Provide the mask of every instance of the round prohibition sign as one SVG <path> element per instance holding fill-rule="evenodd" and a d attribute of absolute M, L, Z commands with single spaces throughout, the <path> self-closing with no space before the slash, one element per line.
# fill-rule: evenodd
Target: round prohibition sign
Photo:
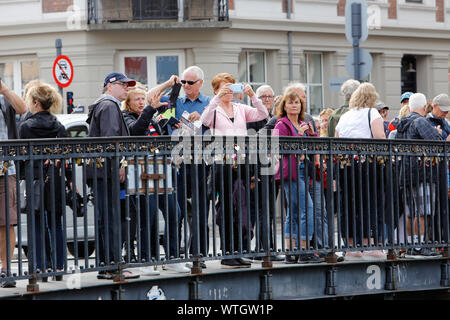
<path fill-rule="evenodd" d="M 64 88 L 70 85 L 73 79 L 73 66 L 71 61 L 67 56 L 61 55 L 55 59 L 53 66 L 53 76 L 55 81 L 60 87 Z"/>

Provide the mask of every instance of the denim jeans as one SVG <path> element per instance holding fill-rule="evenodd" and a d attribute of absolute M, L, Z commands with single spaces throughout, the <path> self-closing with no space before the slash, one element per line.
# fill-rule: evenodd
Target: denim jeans
<path fill-rule="evenodd" d="M 312 181 L 309 187 L 309 191 L 314 202 L 315 222 L 315 238 L 319 247 L 328 247 L 328 222 L 326 206 L 325 197 L 321 193 L 321 185 L 320 181 Z M 322 202 L 323 204 L 323 212 L 322 209 Z M 322 223 L 322 218 L 323 220 L 323 226 Z M 324 241 L 322 241 L 322 236 L 323 238 Z"/>
<path fill-rule="evenodd" d="M 313 203 L 309 192 L 305 188 L 305 184 L 304 169 L 300 167 L 298 181 L 291 181 L 291 192 L 289 192 L 289 181 L 283 181 L 283 185 L 287 200 L 287 214 L 285 224 L 285 238 L 289 238 L 291 237 L 296 240 L 296 246 L 299 246 L 298 239 L 299 214 L 298 207 L 300 204 L 300 232 L 301 240 L 311 240 L 314 230 Z M 306 212 L 305 201 L 307 201 L 308 213 Z M 308 234 L 307 236 L 306 229 L 308 225 Z M 292 234 L 291 231 L 291 221 L 292 223 Z"/>
<path fill-rule="evenodd" d="M 189 252 L 192 254 L 196 255 L 200 252 L 203 256 L 207 256 L 209 248 L 209 228 L 208 223 L 209 215 L 210 199 L 208 196 L 208 191 L 207 180 L 210 169 L 207 165 L 205 168 L 205 174 L 202 170 L 202 165 L 196 164 L 186 165 L 186 172 L 181 167 L 177 175 L 177 197 L 180 210 L 180 221 L 179 226 L 180 240 L 181 238 L 181 227 L 183 223 L 184 215 L 184 206 L 185 200 L 184 193 L 186 193 L 186 198 L 191 198 L 192 208 L 195 206 L 194 199 L 192 199 L 194 187 L 193 184 L 194 165 L 197 172 L 198 190 L 198 221 L 189 221 L 189 225 L 191 226 L 191 240 Z M 192 223 L 197 223 L 198 227 L 198 235 L 195 234 Z M 183 176 L 186 175 L 186 190 L 183 182 Z"/>
<path fill-rule="evenodd" d="M 112 197 L 112 184 L 109 179 L 105 185 L 104 180 L 97 180 L 97 193 L 96 191 L 98 213 L 97 216 L 98 230 L 99 250 L 98 254 L 99 262 L 109 263 L 111 261 L 120 261 L 120 251 L 121 247 L 119 242 L 119 238 L 121 231 L 120 225 L 114 224 L 113 217 L 113 211 L 112 204 L 114 199 Z M 107 198 L 104 197 L 105 188 L 106 188 Z M 103 208 L 106 203 L 106 212 Z"/>
<path fill-rule="evenodd" d="M 157 247 L 159 244 L 159 232 L 157 232 L 156 225 L 158 221 L 157 209 L 159 208 L 165 220 L 165 226 L 163 240 L 163 244 L 167 259 L 172 257 L 177 258 L 179 255 L 179 247 L 178 230 L 177 226 L 180 219 L 181 213 L 179 205 L 175 201 L 174 194 L 168 194 L 167 199 L 167 207 L 165 201 L 165 195 L 158 195 L 158 208 L 156 206 L 156 196 L 152 194 L 153 195 L 149 195 L 148 202 L 149 210 L 146 210 L 147 206 L 145 199 L 145 196 L 141 195 L 140 198 L 140 220 L 141 258 L 147 261 L 149 256 L 156 257 Z M 149 243 L 151 248 L 149 251 Z"/>
<path fill-rule="evenodd" d="M 63 239 L 62 216 L 58 214 L 55 215 L 55 239 L 56 247 L 53 246 L 53 238 L 51 216 L 50 218 L 46 210 L 44 212 L 43 217 L 44 221 L 43 225 L 41 221 L 41 215 L 36 215 L 35 220 L 35 229 L 36 241 L 35 245 L 36 255 L 36 265 L 38 269 L 43 270 L 47 269 L 50 261 L 52 267 L 55 265 L 56 269 L 61 270 L 64 268 L 64 254 Z M 44 261 L 42 261 L 41 251 L 43 247 L 44 251 Z M 41 228 L 44 232 L 44 240 L 41 236 Z M 56 256 L 56 261 L 52 261 L 55 254 Z"/>

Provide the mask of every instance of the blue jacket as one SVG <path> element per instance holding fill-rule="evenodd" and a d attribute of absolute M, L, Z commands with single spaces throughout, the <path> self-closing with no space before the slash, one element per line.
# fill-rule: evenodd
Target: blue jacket
<path fill-rule="evenodd" d="M 435 127 L 440 126 L 440 127 L 442 130 L 442 138 L 445 140 L 450 133 L 450 127 L 445 119 L 438 118 L 432 115 L 432 113 L 430 113 L 426 118 L 431 124 L 431 125 Z"/>

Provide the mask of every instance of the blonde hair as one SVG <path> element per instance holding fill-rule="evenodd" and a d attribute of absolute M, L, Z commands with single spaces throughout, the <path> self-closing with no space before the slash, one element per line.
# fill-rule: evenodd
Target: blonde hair
<path fill-rule="evenodd" d="M 407 104 L 405 105 L 400 109 L 398 117 L 400 119 L 406 117 L 410 112 L 409 104 L 408 106 Z"/>
<path fill-rule="evenodd" d="M 332 114 L 334 110 L 330 108 L 325 108 L 327 109 L 322 110 L 319 115 L 319 119 L 321 120 L 322 116 L 328 116 L 328 117 Z M 320 130 L 320 136 L 323 137 L 327 136 L 327 128 L 325 128 L 321 123 Z"/>
<path fill-rule="evenodd" d="M 38 101 L 41 105 L 42 109 L 48 111 L 53 114 L 60 113 L 62 108 L 62 97 L 54 87 L 46 83 L 41 82 L 34 85 L 29 88 L 25 98 L 27 106 L 31 105 L 34 101 Z"/>
<path fill-rule="evenodd" d="M 35 79 L 30 81 L 25 85 L 23 93 L 23 98 L 26 99 L 28 92 L 30 89 L 31 88 L 34 86 L 41 84 L 41 83 L 39 79 Z"/>
<path fill-rule="evenodd" d="M 324 115 L 329 115 L 327 116 L 331 115 L 331 112 L 332 114 L 334 110 L 330 108 L 325 108 L 327 109 L 324 109 L 320 112 L 319 117 L 322 117 Z"/>
<path fill-rule="evenodd" d="M 372 108 L 376 106 L 376 101 L 378 100 L 379 96 L 373 84 L 367 82 L 360 85 L 352 95 L 349 102 L 349 108 L 354 108 L 358 109 L 365 108 Z"/>
<path fill-rule="evenodd" d="M 126 99 L 122 102 L 122 110 L 132 112 L 132 110 L 129 104 L 133 96 L 136 95 L 141 94 L 145 96 L 143 97 L 146 97 L 146 93 L 143 89 L 134 87 L 136 88 L 129 91 L 128 91 Z"/>

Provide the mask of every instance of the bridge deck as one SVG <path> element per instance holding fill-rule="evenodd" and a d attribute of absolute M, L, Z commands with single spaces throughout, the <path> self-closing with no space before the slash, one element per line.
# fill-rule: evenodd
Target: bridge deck
<path fill-rule="evenodd" d="M 159 268 L 160 275 L 152 276 L 142 276 L 138 279 L 128 280 L 124 282 L 114 282 L 110 280 L 98 280 L 96 272 L 75 273 L 70 275 L 65 275 L 63 281 L 50 280 L 46 282 L 37 281 L 39 292 L 27 292 L 28 280 L 18 280 L 16 288 L 0 289 L 0 299 L 74 299 L 93 300 L 97 299 L 108 300 L 112 299 L 143 300 L 147 299 L 152 287 L 160 289 L 167 299 L 184 300 L 192 299 L 215 300 L 301 299 L 332 298 L 378 294 L 392 294 L 403 292 L 445 290 L 448 294 L 450 266 L 448 258 L 426 258 L 402 259 L 395 261 L 346 261 L 335 264 L 322 263 L 316 264 L 300 264 L 288 265 L 281 262 L 273 262 L 273 268 L 263 268 L 260 262 L 253 261 L 250 269 L 222 269 L 219 261 L 207 261 L 201 275 L 183 274 Z M 126 268 L 139 274 L 141 268 Z"/>

